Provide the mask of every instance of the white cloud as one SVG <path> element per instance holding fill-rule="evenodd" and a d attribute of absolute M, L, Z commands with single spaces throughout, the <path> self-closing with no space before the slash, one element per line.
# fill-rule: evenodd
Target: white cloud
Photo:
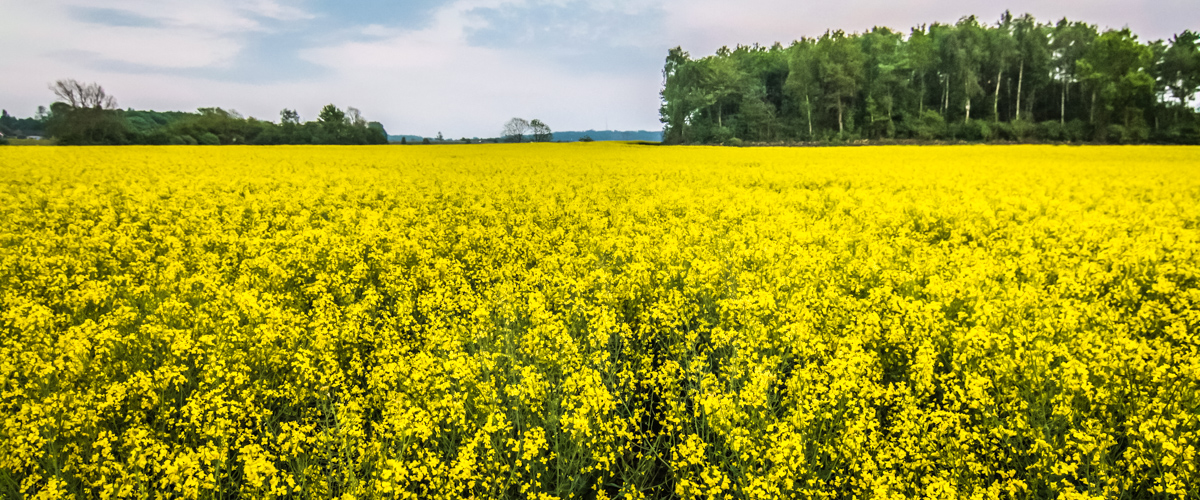
<path fill-rule="evenodd" d="M 420 30 L 396 33 L 369 27 L 372 32 L 389 36 L 380 40 L 349 42 L 303 52 L 306 59 L 333 69 L 336 76 L 329 83 L 343 102 L 363 109 L 371 119 L 382 119 L 392 133 L 436 134 L 439 130 L 448 136 L 495 136 L 506 119 L 516 116 L 542 119 L 558 130 L 601 127 L 606 118 L 611 125 L 626 128 L 657 128 L 657 75 L 643 76 L 565 73 L 552 62 L 529 57 L 517 52 L 469 45 L 464 37 L 466 29 L 479 27 L 479 20 L 467 14 L 474 8 L 499 2 L 463 2 L 444 7 L 430 26 Z"/>
<path fill-rule="evenodd" d="M 289 5 L 285 5 L 273 0 L 250 0 L 241 4 L 241 8 L 250 13 L 260 16 L 282 21 L 290 21 L 310 19 L 314 18 L 315 16 L 303 9 Z"/>

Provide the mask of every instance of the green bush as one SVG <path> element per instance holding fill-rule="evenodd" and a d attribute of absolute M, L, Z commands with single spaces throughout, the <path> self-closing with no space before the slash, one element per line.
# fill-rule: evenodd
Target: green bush
<path fill-rule="evenodd" d="M 1062 141 L 1067 140 L 1066 129 L 1065 125 L 1057 121 L 1045 121 L 1038 124 L 1035 131 L 1035 136 L 1039 139 L 1049 141 Z"/>
<path fill-rule="evenodd" d="M 1092 127 L 1087 123 L 1081 120 L 1077 119 L 1066 123 L 1064 130 L 1065 140 L 1073 142 L 1083 142 L 1091 139 L 1092 131 Z"/>
<path fill-rule="evenodd" d="M 951 136 L 956 139 L 968 141 L 984 141 L 993 139 L 993 129 L 986 121 L 980 120 L 971 120 L 966 123 L 957 123 L 951 126 Z"/>
<path fill-rule="evenodd" d="M 724 145 L 734 147 L 740 147 L 743 145 L 743 141 L 736 137 L 732 137 L 724 142 Z"/>
<path fill-rule="evenodd" d="M 1037 125 L 1032 121 L 1023 119 L 1010 122 L 1007 124 L 1010 135 L 1011 134 L 1012 140 L 1021 141 L 1026 141 L 1032 138 L 1036 137 Z"/>
<path fill-rule="evenodd" d="M 935 140 L 943 137 L 946 132 L 946 126 L 945 121 L 942 115 L 933 110 L 925 110 L 918 118 L 914 120 L 910 127 L 915 137 L 924 140 Z"/>
<path fill-rule="evenodd" d="M 221 144 L 220 139 L 214 134 L 210 132 L 206 132 L 195 139 L 201 145 L 213 145 L 213 146 Z"/>

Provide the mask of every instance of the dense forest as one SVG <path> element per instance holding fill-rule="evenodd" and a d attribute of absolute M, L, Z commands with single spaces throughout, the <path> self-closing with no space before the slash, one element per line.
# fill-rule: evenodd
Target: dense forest
<path fill-rule="evenodd" d="M 1200 36 L 1187 30 L 1168 41 L 1141 42 L 1127 29 L 1099 32 L 1096 26 L 1064 19 L 1055 24 L 1040 23 L 1027 14 L 1017 18 L 1006 12 L 996 25 L 983 25 L 972 15 L 953 25 L 935 24 L 913 28 L 908 35 L 880 26 L 860 35 L 831 31 L 818 38 L 803 38 L 789 45 L 721 47 L 714 55 L 695 59 L 679 47 L 670 50 L 665 65 L 660 113 L 664 128 L 664 143 L 726 143 L 910 139 L 933 141 L 1052 141 L 1119 143 L 1200 143 L 1200 118 L 1190 102 L 1200 88 Z"/>
<path fill-rule="evenodd" d="M 331 104 L 324 107 L 315 121 L 302 122 L 296 110 L 281 110 L 279 123 L 244 117 L 235 111 L 218 108 L 201 108 L 196 112 L 159 112 L 117 108 L 115 99 L 97 84 L 82 84 L 73 80 L 60 80 L 51 87 L 58 99 L 48 109 L 40 108 L 36 117 L 20 119 L 9 116 L 6 110 L 0 117 L 0 133 L 12 137 L 39 135 L 51 136 L 61 145 L 218 145 L 241 144 L 271 145 L 280 144 L 387 144 L 387 134 L 381 123 L 366 121 L 358 110 L 352 107 L 343 110 Z"/>

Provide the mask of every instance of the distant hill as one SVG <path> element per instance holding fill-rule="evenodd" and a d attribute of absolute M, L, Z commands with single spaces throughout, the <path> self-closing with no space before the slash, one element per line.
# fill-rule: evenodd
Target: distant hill
<path fill-rule="evenodd" d="M 403 139 L 405 139 L 409 142 L 420 142 L 423 138 L 422 136 L 410 135 L 388 135 L 388 142 L 399 142 Z"/>
<path fill-rule="evenodd" d="M 582 137 L 587 136 L 596 141 L 644 141 L 661 142 L 662 138 L 662 131 L 646 131 L 642 130 L 634 131 L 627 131 L 605 130 L 601 131 L 591 130 L 585 131 L 553 131 L 553 141 L 572 142 L 578 141 Z"/>

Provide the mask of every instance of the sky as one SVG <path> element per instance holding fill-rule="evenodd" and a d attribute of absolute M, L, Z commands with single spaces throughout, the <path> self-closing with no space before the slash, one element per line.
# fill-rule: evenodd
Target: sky
<path fill-rule="evenodd" d="M 20 118 L 53 101 L 48 85 L 64 77 L 101 84 L 125 108 L 185 111 L 214 106 L 277 122 L 281 108 L 297 109 L 303 120 L 313 120 L 323 104 L 357 107 L 367 119 L 383 123 L 390 134 L 457 137 L 494 137 L 510 117 L 539 118 L 556 130 L 659 130 L 658 110 L 662 63 L 670 47 L 681 46 L 695 57 L 711 54 L 721 46 L 783 43 L 835 29 L 858 33 L 879 25 L 905 31 L 913 26 L 935 22 L 951 23 L 969 14 L 994 23 L 1005 9 L 1050 21 L 1066 17 L 1109 28 L 1129 27 L 1144 40 L 1167 39 L 1185 29 L 1200 30 L 1200 11 L 1192 0 L 1014 0 L 1006 4 L 977 0 L 847 0 L 835 1 L 761 0 L 452 0 L 355 1 L 309 0 L 0 0 L 0 106 Z"/>

